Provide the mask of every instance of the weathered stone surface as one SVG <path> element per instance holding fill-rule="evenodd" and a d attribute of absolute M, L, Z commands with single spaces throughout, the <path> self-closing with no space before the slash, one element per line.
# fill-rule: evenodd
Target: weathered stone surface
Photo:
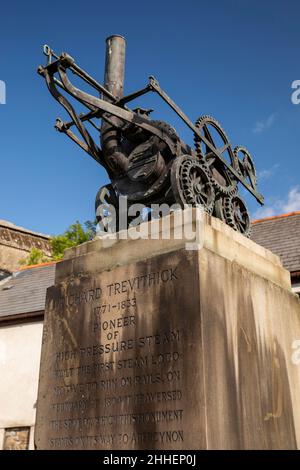
<path fill-rule="evenodd" d="M 70 251 L 67 259 L 57 266 L 56 286 L 48 290 L 43 342 L 35 440 L 38 449 L 291 449 L 300 447 L 300 364 L 292 360 L 296 340 L 300 338 L 300 300 L 290 292 L 289 277 L 276 256 L 251 242 L 214 219 L 207 218 L 202 228 L 203 248 L 198 251 L 186 251 L 185 240 L 99 240 Z"/>
<path fill-rule="evenodd" d="M 17 270 L 20 266 L 20 260 L 27 257 L 32 248 L 37 248 L 44 252 L 46 256 L 51 256 L 51 248 L 49 238 L 48 236 L 36 233 L 14 225 L 6 221 L 0 220 L 0 268 L 11 272 Z"/>
<path fill-rule="evenodd" d="M 201 354 L 201 336 L 196 252 L 179 251 L 168 255 L 164 255 L 145 261 L 121 267 L 93 276 L 83 276 L 72 281 L 49 289 L 48 294 L 41 367 L 36 442 L 38 448 L 58 449 L 165 448 L 205 448 L 204 412 Z"/>
<path fill-rule="evenodd" d="M 300 339 L 300 302 L 296 295 L 226 259 L 206 250 L 200 250 L 199 255 L 200 293 L 200 309 L 201 314 L 203 363 L 205 390 L 205 404 L 207 424 L 207 449 L 294 449 L 300 446 L 300 362 L 293 360 L 293 346 L 296 340 Z"/>
<path fill-rule="evenodd" d="M 26 450 L 28 449 L 30 428 L 28 427 L 19 427 L 17 428 L 12 428 L 5 430 L 3 448 L 3 450 Z"/>

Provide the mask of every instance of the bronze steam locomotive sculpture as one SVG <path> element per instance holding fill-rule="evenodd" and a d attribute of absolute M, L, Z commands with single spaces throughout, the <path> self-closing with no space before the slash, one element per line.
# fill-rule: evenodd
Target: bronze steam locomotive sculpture
<path fill-rule="evenodd" d="M 107 41 L 104 87 L 76 64 L 73 58 L 65 52 L 58 56 L 49 46 L 44 46 L 44 52 L 48 58 L 46 66 L 39 66 L 38 73 L 43 76 L 52 95 L 65 109 L 71 118 L 69 122 L 56 121 L 56 128 L 67 135 L 107 170 L 111 183 L 101 188 L 96 196 L 96 209 L 105 196 L 108 203 L 113 205 L 118 211 L 118 196 L 127 196 L 128 204 L 141 203 L 148 207 L 152 204 L 178 203 L 182 206 L 202 206 L 205 211 L 216 216 L 236 230 L 249 237 L 250 232 L 250 219 L 246 206 L 238 192 L 239 182 L 254 196 L 259 203 L 263 205 L 263 196 L 257 192 L 257 180 L 255 166 L 247 149 L 243 147 L 232 147 L 224 131 L 215 119 L 209 116 L 201 116 L 194 125 L 182 111 L 167 95 L 160 87 L 156 79 L 151 76 L 146 87 L 127 96 L 123 94 L 125 54 L 125 40 L 120 36 L 110 36 Z M 168 104 L 193 132 L 195 145 L 194 150 L 179 138 L 174 128 L 165 122 L 150 119 L 151 110 L 139 108 L 132 110 L 126 104 L 151 91 L 155 92 Z M 97 97 L 74 86 L 66 74 L 70 71 L 96 90 Z M 101 134 L 101 149 L 92 137 L 86 126 L 87 122 Z M 67 98 L 66 94 L 74 98 L 86 108 L 86 112 L 79 114 Z M 80 137 L 73 132 L 74 125 L 78 130 Z M 100 117 L 101 127 L 96 124 Z"/>

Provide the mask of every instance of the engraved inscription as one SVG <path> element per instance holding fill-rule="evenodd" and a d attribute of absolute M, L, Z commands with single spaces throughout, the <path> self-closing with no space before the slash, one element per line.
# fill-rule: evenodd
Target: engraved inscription
<path fill-rule="evenodd" d="M 140 263 L 132 277 L 133 270 L 125 267 L 91 277 L 82 277 L 64 286 L 55 287 L 48 293 L 47 312 L 45 324 L 46 339 L 43 347 L 42 360 L 47 380 L 41 371 L 37 427 L 42 441 L 37 440 L 38 448 L 61 449 L 127 449 L 156 447 L 161 448 L 184 448 L 187 441 L 186 406 L 190 399 L 190 392 L 187 388 L 188 376 L 186 352 L 189 339 L 192 346 L 196 342 L 187 328 L 187 314 L 191 309 L 190 305 L 175 304 L 176 314 L 170 315 L 170 307 L 182 289 L 182 281 L 186 275 L 186 266 L 174 265 L 142 272 L 148 265 Z M 43 420 L 39 432 L 39 415 L 43 412 L 48 418 Z M 43 381 L 48 382 L 43 391 Z M 48 360 L 47 371 L 44 363 Z"/>

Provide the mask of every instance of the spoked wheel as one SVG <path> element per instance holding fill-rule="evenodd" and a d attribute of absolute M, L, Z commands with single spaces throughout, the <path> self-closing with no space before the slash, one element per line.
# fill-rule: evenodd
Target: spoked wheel
<path fill-rule="evenodd" d="M 246 180 L 248 184 L 250 184 L 253 189 L 256 189 L 257 182 L 257 178 L 255 166 L 252 158 L 249 152 L 245 147 L 238 146 L 234 148 L 234 153 L 237 159 L 239 170 L 241 174 Z M 241 155 L 242 159 L 239 159 Z"/>
<path fill-rule="evenodd" d="M 214 206 L 215 194 L 208 168 L 192 157 L 187 155 L 183 155 L 175 159 L 171 169 L 171 183 L 176 202 L 182 206 L 187 205 L 197 207 L 195 206 L 200 206 L 211 215 Z"/>
<path fill-rule="evenodd" d="M 223 163 L 205 143 L 195 134 L 194 138 L 197 157 L 209 167 L 212 178 L 213 184 L 217 192 L 223 195 L 230 195 L 235 192 L 237 185 L 237 181 Z M 226 133 L 215 119 L 210 116 L 202 116 L 197 120 L 196 125 L 201 134 L 210 144 L 213 148 L 219 152 L 224 160 L 236 170 L 238 169 L 238 164 L 237 159 L 228 140 Z"/>
<path fill-rule="evenodd" d="M 251 231 L 251 227 L 249 214 L 246 206 L 243 200 L 239 197 L 240 196 L 236 194 L 231 196 L 227 196 L 223 198 L 217 198 L 215 205 L 215 215 L 235 230 L 241 233 L 246 237 L 250 237 Z"/>

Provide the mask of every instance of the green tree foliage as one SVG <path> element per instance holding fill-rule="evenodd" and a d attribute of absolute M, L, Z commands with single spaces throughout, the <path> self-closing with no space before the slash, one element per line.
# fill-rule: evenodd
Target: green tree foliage
<path fill-rule="evenodd" d="M 19 261 L 20 265 L 24 265 L 25 266 L 38 264 L 46 262 L 50 260 L 50 258 L 45 255 L 41 250 L 36 248 L 32 248 L 27 258 L 22 259 Z"/>
<path fill-rule="evenodd" d="M 83 226 L 78 220 L 74 224 L 70 225 L 66 231 L 62 234 L 51 237 L 50 241 L 52 249 L 52 257 L 47 257 L 41 250 L 34 248 L 31 250 L 28 257 L 20 261 L 20 264 L 28 266 L 54 260 L 59 260 L 63 258 L 64 252 L 67 248 L 79 245 L 94 238 L 96 231 L 96 221 L 86 221 Z"/>
<path fill-rule="evenodd" d="M 95 233 L 95 222 L 86 221 L 83 228 L 82 224 L 77 220 L 76 223 L 72 224 L 63 234 L 55 236 L 51 238 L 52 251 L 54 260 L 58 260 L 62 258 L 64 253 L 65 249 L 82 244 L 83 243 L 90 240 L 94 237 Z"/>

